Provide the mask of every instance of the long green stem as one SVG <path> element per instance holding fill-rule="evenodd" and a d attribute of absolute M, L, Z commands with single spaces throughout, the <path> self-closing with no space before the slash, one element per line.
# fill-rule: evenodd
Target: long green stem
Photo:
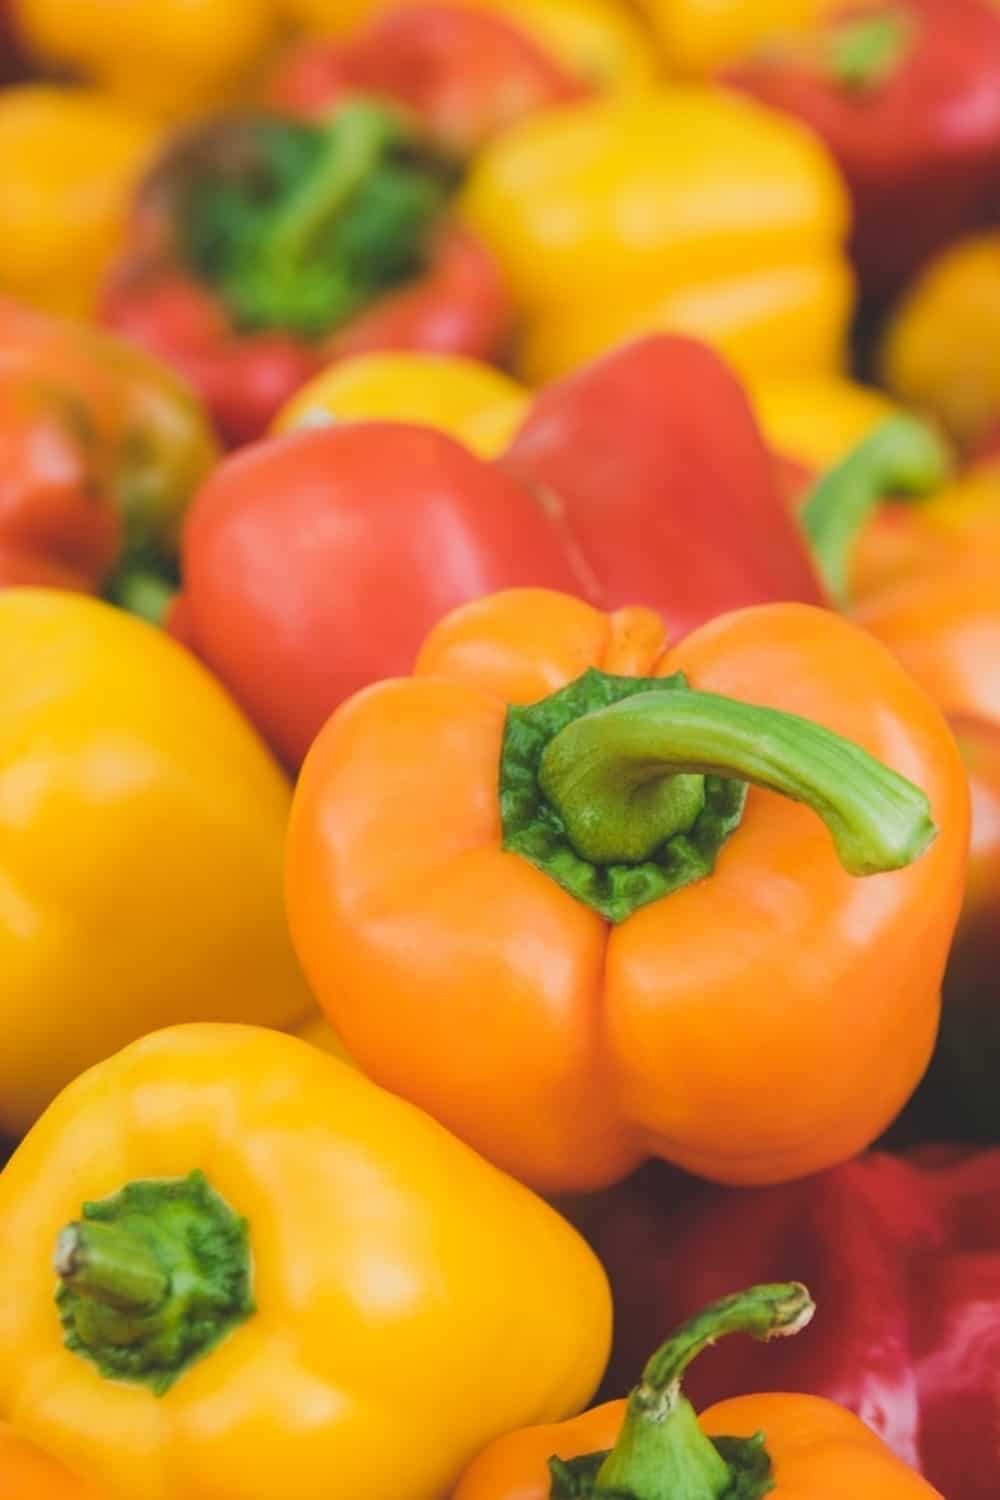
<path fill-rule="evenodd" d="M 830 470 L 817 482 L 800 513 L 800 522 L 832 599 L 843 607 L 849 600 L 849 567 L 852 550 L 866 522 L 888 496 L 898 494 L 919 498 L 932 493 L 946 482 L 952 469 L 951 453 L 936 433 L 924 423 L 906 414 L 892 417 L 861 442 L 841 463 Z"/>
<path fill-rule="evenodd" d="M 852 742 L 797 716 L 706 693 L 676 688 L 642 693 L 572 721 L 549 741 L 541 756 L 538 779 L 545 798 L 557 812 L 577 855 L 596 864 L 641 861 L 677 829 L 678 804 L 690 795 L 683 778 L 693 775 L 717 775 L 751 782 L 810 806 L 830 829 L 840 863 L 853 875 L 863 876 L 902 868 L 917 858 L 937 835 L 925 793 Z"/>

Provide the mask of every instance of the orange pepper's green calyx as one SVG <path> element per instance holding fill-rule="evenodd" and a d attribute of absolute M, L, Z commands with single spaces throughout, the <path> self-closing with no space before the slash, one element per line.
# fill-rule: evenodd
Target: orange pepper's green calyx
<path fill-rule="evenodd" d="M 950 451 L 934 430 L 916 418 L 903 414 L 888 420 L 862 441 L 843 461 L 827 472 L 817 483 L 801 511 L 801 519 L 816 562 L 832 597 L 842 605 L 849 601 L 848 575 L 852 548 L 865 523 L 891 493 L 919 498 L 933 493 L 949 479 L 952 467 Z"/>
<path fill-rule="evenodd" d="M 508 709 L 501 760 L 500 793 L 505 848 L 523 855 L 583 902 L 617 924 L 643 906 L 711 873 L 721 846 L 740 823 L 748 781 L 810 806 L 829 827 L 841 865 L 852 875 L 862 876 L 906 867 L 926 849 L 937 833 L 925 793 L 850 741 L 796 715 L 689 689 L 683 674 L 657 679 L 612 677 L 594 669 L 533 707 Z"/>
<path fill-rule="evenodd" d="M 384 108 L 361 102 L 342 109 L 322 125 L 261 118 L 250 123 L 248 139 L 233 146 L 246 154 L 246 172 L 215 172 L 210 158 L 186 188 L 182 220 L 187 258 L 200 275 L 217 289 L 239 327 L 288 329 L 305 337 L 318 337 L 347 320 L 380 293 L 408 279 L 422 267 L 431 232 L 447 197 L 453 174 L 445 160 L 409 138 L 398 117 Z"/>
<path fill-rule="evenodd" d="M 811 1321 L 815 1308 L 807 1289 L 798 1283 L 759 1285 L 715 1302 L 677 1329 L 651 1358 L 629 1399 L 619 1439 L 610 1452 L 587 1455 L 568 1462 L 552 1458 L 550 1500 L 760 1500 L 774 1488 L 771 1461 L 766 1448 L 766 1433 L 747 1438 L 709 1438 L 700 1428 L 694 1409 L 681 1391 L 683 1372 L 702 1351 L 727 1334 L 742 1333 L 762 1341 L 796 1334 Z"/>
<path fill-rule="evenodd" d="M 61 1281 L 56 1296 L 67 1348 L 92 1362 L 104 1378 L 142 1383 L 162 1396 L 190 1364 L 194 1363 L 254 1312 L 248 1226 L 212 1188 L 201 1171 L 192 1171 L 185 1179 L 134 1181 L 109 1198 L 84 1204 L 81 1219 L 61 1231 L 54 1266 Z"/>

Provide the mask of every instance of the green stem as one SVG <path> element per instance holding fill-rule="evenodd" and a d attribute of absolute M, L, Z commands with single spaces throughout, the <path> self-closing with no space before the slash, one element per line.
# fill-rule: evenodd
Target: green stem
<path fill-rule="evenodd" d="M 757 1286 L 717 1301 L 676 1330 L 647 1363 L 640 1382 L 629 1397 L 622 1429 L 614 1448 L 605 1455 L 590 1455 L 568 1464 L 552 1460 L 552 1497 L 592 1497 L 597 1500 L 727 1500 L 738 1495 L 741 1500 L 759 1500 L 773 1488 L 772 1468 L 762 1433 L 746 1438 L 709 1439 L 702 1431 L 693 1409 L 681 1391 L 681 1378 L 692 1360 L 721 1337 L 740 1332 L 760 1341 L 796 1334 L 810 1322 L 815 1307 L 806 1288 L 796 1283 Z"/>
<path fill-rule="evenodd" d="M 114 577 L 107 591 L 107 598 L 121 608 L 154 625 L 161 625 L 177 592 L 177 585 L 151 569 L 145 568 L 127 568 Z"/>
<path fill-rule="evenodd" d="M 798 716 L 710 694 L 675 688 L 642 693 L 572 721 L 549 741 L 541 755 L 537 780 L 547 801 L 555 809 L 578 856 L 595 864 L 641 862 L 675 831 L 681 803 L 690 795 L 683 778 L 692 775 L 718 775 L 750 782 L 810 806 L 829 828 L 840 861 L 851 875 L 864 876 L 902 868 L 918 858 L 937 834 L 925 793 L 852 742 Z"/>
<path fill-rule="evenodd" d="M 149 1311 L 163 1302 L 169 1289 L 169 1277 L 147 1243 L 126 1229 L 97 1222 L 79 1222 L 67 1226 L 59 1235 L 54 1265 L 63 1285 L 108 1306 L 124 1312 L 141 1313 Z"/>
<path fill-rule="evenodd" d="M 110 1198 L 84 1205 L 81 1218 L 60 1232 L 54 1264 L 60 1283 L 55 1297 L 67 1348 L 91 1362 L 106 1379 L 144 1383 L 158 1395 L 166 1391 L 187 1368 L 253 1312 L 247 1226 L 218 1195 L 199 1171 L 185 1178 L 131 1182 Z"/>
<path fill-rule="evenodd" d="M 869 92 L 889 82 L 900 69 L 913 41 L 914 35 L 913 19 L 906 10 L 894 8 L 842 22 L 836 25 L 830 38 L 827 68 L 829 76 L 843 89 L 853 92 Z"/>
<path fill-rule="evenodd" d="M 267 236 L 266 249 L 269 257 L 285 266 L 307 260 L 317 237 L 349 206 L 358 190 L 379 165 L 386 148 L 399 134 L 398 124 L 383 109 L 359 102 L 340 111 L 324 131 L 326 146 L 318 164 L 271 223 Z"/>
<path fill-rule="evenodd" d="M 889 419 L 861 442 L 841 463 L 826 473 L 815 485 L 799 516 L 812 552 L 832 598 L 842 606 L 849 600 L 848 576 L 851 552 L 864 525 L 888 495 L 897 494 L 919 497 L 932 493 L 947 481 L 952 467 L 948 448 L 931 428 L 911 416 L 901 415 Z"/>

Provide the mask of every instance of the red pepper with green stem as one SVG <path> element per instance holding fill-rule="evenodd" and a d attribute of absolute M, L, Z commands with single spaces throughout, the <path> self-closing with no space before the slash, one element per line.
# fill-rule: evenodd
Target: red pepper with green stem
<path fill-rule="evenodd" d="M 217 451 L 206 416 L 194 396 L 172 372 L 120 341 L 98 331 L 60 321 L 0 298 L 0 585 L 30 584 L 104 593 L 140 613 L 157 617 L 174 585 L 180 519 L 191 494 L 216 461 Z"/>
<path fill-rule="evenodd" d="M 501 464 L 521 483 L 560 509 L 597 583 L 607 609 L 639 603 L 658 609 L 672 635 L 684 634 L 717 614 L 748 605 L 771 602 L 825 603 L 826 594 L 786 503 L 773 456 L 767 450 L 742 387 L 723 360 L 706 346 L 684 338 L 654 335 L 625 345 L 541 391 Z"/>
<path fill-rule="evenodd" d="M 853 251 L 866 292 L 878 297 L 900 285 L 933 251 L 988 218 L 1000 187 L 1000 9 L 986 0 L 871 0 L 845 6 L 809 36 L 777 44 L 726 75 L 726 80 L 772 106 L 798 116 L 825 140 L 845 173 L 854 200 L 855 220 Z"/>
<path fill-rule="evenodd" d="M 659 1164 L 647 1166 L 621 1186 L 572 1208 L 609 1270 L 616 1303 L 615 1343 L 604 1390 L 616 1394 L 633 1375 L 649 1347 L 651 1328 L 669 1327 L 689 1310 L 739 1284 L 799 1271 L 815 1293 L 818 1310 L 811 1337 L 780 1343 L 763 1366 L 749 1346 L 729 1339 L 711 1358 L 699 1362 L 686 1380 L 691 1400 L 699 1407 L 746 1391 L 751 1382 L 770 1391 L 799 1390 L 832 1399 L 860 1415 L 903 1460 L 916 1466 L 950 1500 L 995 1500 L 1000 1469 L 1000 1256 L 1000 1150 L 978 1152 L 931 1146 L 897 1157 L 877 1152 L 783 1187 L 728 1192 L 685 1178 Z"/>
<path fill-rule="evenodd" d="M 533 111 L 584 97 L 591 91 L 507 18 L 446 4 L 415 4 L 377 15 L 362 29 L 345 38 L 310 38 L 297 44 L 279 64 L 268 86 L 268 101 L 288 115 L 319 120 L 347 98 L 379 98 L 403 107 L 442 148 L 463 158 L 470 155 L 494 134 Z"/>
<path fill-rule="evenodd" d="M 203 395 L 226 441 L 235 444 L 262 436 L 276 412 L 310 375 L 342 353 L 385 347 L 427 349 L 487 358 L 498 352 L 507 333 L 509 302 L 490 251 L 449 219 L 446 206 L 457 176 L 452 165 L 386 109 L 358 101 L 319 123 L 262 115 L 221 117 L 178 139 L 139 188 L 128 249 L 110 278 L 103 304 L 106 321 L 178 368 Z"/>

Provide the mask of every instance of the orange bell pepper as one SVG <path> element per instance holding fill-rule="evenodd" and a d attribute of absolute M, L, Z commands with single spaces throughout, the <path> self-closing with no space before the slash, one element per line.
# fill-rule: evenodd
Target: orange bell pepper
<path fill-rule="evenodd" d="M 693 1360 L 720 1337 L 739 1332 L 761 1341 L 798 1334 L 810 1321 L 815 1307 L 804 1286 L 792 1283 L 758 1286 L 715 1302 L 677 1329 L 648 1362 L 628 1401 L 612 1401 L 564 1424 L 523 1430 L 495 1441 L 464 1474 L 452 1500 L 728 1500 L 828 1500 L 930 1500 L 939 1493 L 893 1455 L 887 1446 L 859 1419 L 831 1401 L 806 1395 L 762 1394 L 725 1400 L 697 1416 L 682 1390 L 682 1376 Z"/>
<path fill-rule="evenodd" d="M 286 880 L 292 935 L 316 996 L 354 1059 L 379 1082 L 416 1102 L 513 1174 L 551 1190 L 591 1190 L 623 1176 L 650 1153 L 729 1183 L 784 1181 L 842 1160 L 876 1137 L 922 1076 L 937 1030 L 939 985 L 960 902 L 968 839 L 968 792 L 958 752 L 940 714 L 879 644 L 831 611 L 784 603 L 733 612 L 703 626 L 667 653 L 660 619 L 638 607 L 607 616 L 574 598 L 542 590 L 512 590 L 459 608 L 430 633 L 411 678 L 380 683 L 339 707 L 315 742 L 299 779 L 290 829 Z M 896 770 L 920 784 L 940 832 L 930 849 L 926 799 Z M 788 797 L 809 802 L 829 823 L 837 848 L 817 817 Z M 854 876 L 895 869 L 867 886 Z"/>
<path fill-rule="evenodd" d="M 51 1458 L 34 1445 L 21 1438 L 6 1423 L 0 1423 L 0 1500 L 96 1500 L 95 1492 L 57 1461 Z"/>

